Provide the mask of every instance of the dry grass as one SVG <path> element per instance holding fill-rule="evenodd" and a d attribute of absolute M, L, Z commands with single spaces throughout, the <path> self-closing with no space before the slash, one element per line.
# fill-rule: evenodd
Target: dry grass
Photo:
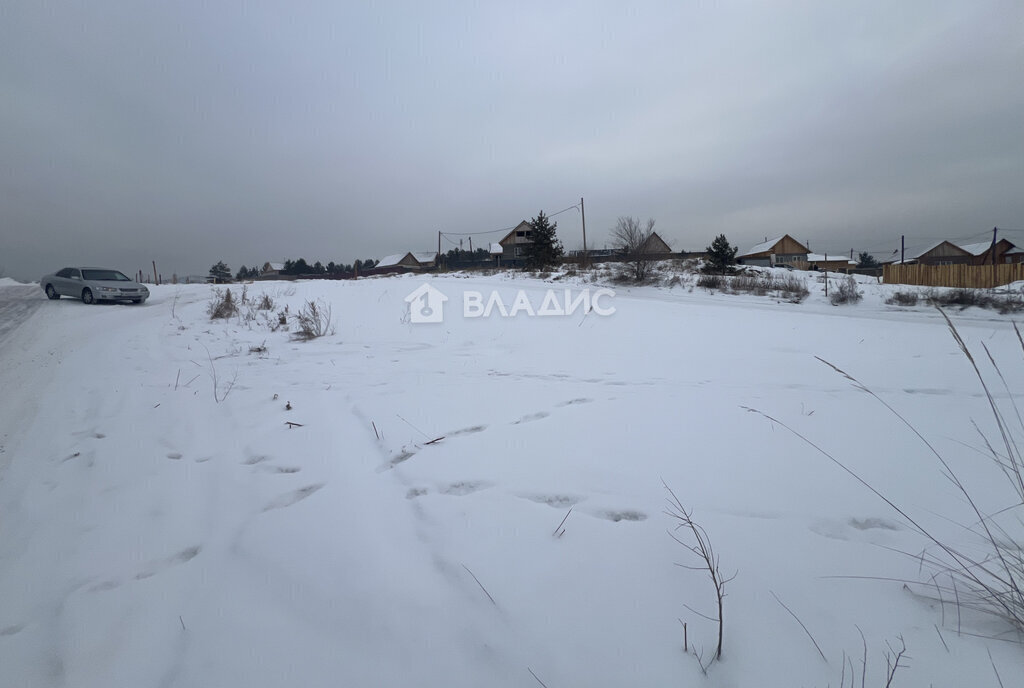
<path fill-rule="evenodd" d="M 216 289 L 207 309 L 208 314 L 212 320 L 219 319 L 227 319 L 237 315 L 239 312 L 239 307 L 237 302 L 234 298 L 229 287 L 227 290 Z"/>
<path fill-rule="evenodd" d="M 332 325 L 332 307 L 320 300 L 309 300 L 294 317 L 296 328 L 292 335 L 293 339 L 307 341 L 321 337 L 334 332 Z"/>
<path fill-rule="evenodd" d="M 940 605 L 953 604 L 957 610 L 972 609 L 1000 619 L 1022 639 L 1024 632 L 1024 456 L 1024 423 L 1013 391 L 985 344 L 981 344 L 991 368 L 988 376 L 996 375 L 1008 402 L 999 404 L 975 357 L 948 316 L 940 310 L 954 339 L 978 380 L 988 405 L 996 433 L 994 437 L 981 436 L 992 464 L 1002 475 L 1009 499 L 998 509 L 990 512 L 982 507 L 949 462 L 902 414 L 854 377 L 824 359 L 818 359 L 847 380 L 856 388 L 870 395 L 906 426 L 931 453 L 954 488 L 954 492 L 971 515 L 970 523 L 956 523 L 969 541 L 962 545 L 937 534 L 913 517 L 906 507 L 895 502 L 830 453 L 784 423 L 755 409 L 750 409 L 793 433 L 872 492 L 905 520 L 929 544 L 922 553 L 903 553 L 919 562 L 930 574 L 925 581 L 903 581 L 909 585 L 919 584 L 935 594 Z M 1024 353 L 1024 341 L 1018 328 L 1013 326 Z"/>

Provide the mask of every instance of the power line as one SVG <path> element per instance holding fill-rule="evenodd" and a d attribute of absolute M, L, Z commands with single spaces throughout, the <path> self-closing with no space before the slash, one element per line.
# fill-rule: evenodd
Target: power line
<path fill-rule="evenodd" d="M 448 232 L 442 232 L 442 235 L 457 236 L 472 236 L 498 233 L 503 232 L 507 232 L 515 228 L 518 224 L 517 225 L 495 230 L 488 230 L 484 231 L 460 233 Z"/>
<path fill-rule="evenodd" d="M 463 248 L 448 237 L 464 237 L 481 236 L 509 232 L 520 225 L 516 225 L 494 230 L 488 230 L 473 232 L 466 232 L 460 233 L 439 231 L 439 236 L 443 238 L 454 246 Z M 556 216 L 574 209 L 580 210 L 580 204 L 575 204 L 547 216 L 550 218 Z"/>

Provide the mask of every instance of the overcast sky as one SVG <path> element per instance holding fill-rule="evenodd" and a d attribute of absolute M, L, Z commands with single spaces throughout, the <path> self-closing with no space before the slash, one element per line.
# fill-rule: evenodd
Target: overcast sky
<path fill-rule="evenodd" d="M 99 264 L 132 273 L 155 260 L 162 275 L 205 274 L 218 259 L 237 267 L 293 258 L 340 262 L 437 247 L 437 231 L 474 232 L 474 247 L 501 237 L 487 232 L 585 201 L 588 245 L 602 246 L 618 216 L 654 217 L 657 231 L 676 249 L 700 250 L 721 232 L 743 250 L 769 236 L 790 233 L 818 252 L 892 251 L 904 233 L 910 246 L 945 238 L 983 241 L 997 225 L 1024 246 L 1024 2 L 1003 2 L 645 2 L 198 2 L 4 0 L 0 8 L 0 265 L 10 277 L 33 279 L 68 264 Z M 582 247 L 581 214 L 572 210 L 555 217 L 566 249 Z"/>

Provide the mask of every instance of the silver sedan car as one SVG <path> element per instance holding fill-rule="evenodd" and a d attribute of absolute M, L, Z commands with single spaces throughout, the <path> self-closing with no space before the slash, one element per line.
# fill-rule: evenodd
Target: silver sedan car
<path fill-rule="evenodd" d="M 148 288 L 132 280 L 119 271 L 105 268 L 67 267 L 55 273 L 42 278 L 39 282 L 49 299 L 55 300 L 63 296 L 80 298 L 86 305 L 102 301 L 130 301 L 137 304 L 143 303 L 149 296 Z"/>

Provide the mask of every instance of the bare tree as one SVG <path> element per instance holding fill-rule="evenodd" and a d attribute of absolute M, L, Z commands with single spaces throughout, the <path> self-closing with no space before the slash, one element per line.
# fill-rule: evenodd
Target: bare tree
<path fill-rule="evenodd" d="M 697 566 L 677 564 L 683 568 L 707 572 L 714 587 L 717 610 L 717 617 L 710 617 L 687 606 L 693 612 L 706 619 L 716 622 L 718 627 L 717 645 L 714 659 L 721 659 L 722 653 L 724 628 L 723 605 L 726 584 L 730 582 L 736 577 L 735 573 L 727 578 L 722 575 L 719 566 L 719 559 L 712 546 L 707 532 L 703 527 L 692 520 L 692 511 L 687 511 L 673 491 L 663 481 L 663 485 L 668 493 L 666 514 L 675 521 L 675 525 L 669 533 L 673 540 L 695 555 L 701 560 Z M 680 531 L 689 532 L 692 544 L 675 533 Z M 702 670 L 706 671 L 706 666 L 701 662 Z"/>
<path fill-rule="evenodd" d="M 614 248 L 621 252 L 630 267 L 629 274 L 637 282 L 643 281 L 648 277 L 652 262 L 648 253 L 648 244 L 652 236 L 655 223 L 655 219 L 648 219 L 646 225 L 642 225 L 638 218 L 627 216 L 620 216 L 612 232 L 612 244 Z"/>

